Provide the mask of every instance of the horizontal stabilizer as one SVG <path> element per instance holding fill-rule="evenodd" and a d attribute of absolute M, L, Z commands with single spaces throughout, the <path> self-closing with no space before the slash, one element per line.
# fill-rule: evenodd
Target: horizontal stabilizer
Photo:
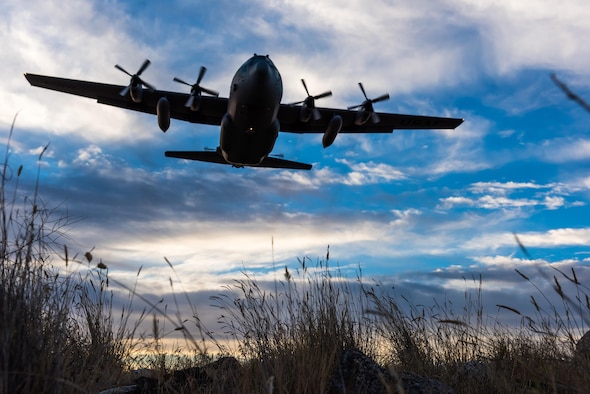
<path fill-rule="evenodd" d="M 166 151 L 164 156 L 181 159 L 202 161 L 206 162 L 222 164 L 229 164 L 223 157 L 222 155 L 215 151 Z"/>
<path fill-rule="evenodd" d="M 313 165 L 304 163 L 292 161 L 281 159 L 274 157 L 266 157 L 261 164 L 257 165 L 257 167 L 276 168 L 292 169 L 301 170 L 310 170 Z"/>
<path fill-rule="evenodd" d="M 216 151 L 166 151 L 164 156 L 175 158 L 190 160 L 194 160 L 220 164 L 234 165 L 238 167 L 242 166 L 227 162 L 221 154 Z M 305 170 L 310 170 L 313 165 L 271 157 L 266 157 L 259 165 L 243 165 L 245 166 L 288 169 Z"/>

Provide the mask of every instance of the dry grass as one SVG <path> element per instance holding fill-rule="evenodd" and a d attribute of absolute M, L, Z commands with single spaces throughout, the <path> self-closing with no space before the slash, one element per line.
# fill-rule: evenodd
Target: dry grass
<path fill-rule="evenodd" d="M 0 180 L 0 229 L 2 236 L 0 247 L 0 278 L 2 285 L 0 292 L 0 393 L 85 392 L 94 391 L 118 381 L 124 368 L 123 359 L 129 350 L 122 331 L 114 330 L 109 294 L 106 290 L 107 275 L 102 269 L 89 267 L 67 274 L 55 269 L 52 265 L 59 243 L 67 229 L 69 220 L 43 204 L 37 193 L 38 179 L 32 198 L 22 197 L 19 185 L 22 167 L 14 172 L 9 163 L 11 128 Z M 62 246 L 60 259 L 67 265 L 80 264 L 82 260 L 68 254 L 67 248 Z"/>
<path fill-rule="evenodd" d="M 272 381 L 276 392 L 325 392 L 335 364 L 344 349 L 356 348 L 370 355 L 375 354 L 377 344 L 372 342 L 374 335 L 374 325 L 358 321 L 362 314 L 364 298 L 337 271 L 329 268 L 329 257 L 314 267 L 309 268 L 309 259 L 300 259 L 300 268 L 293 274 L 285 267 L 283 280 L 277 280 L 273 291 L 269 292 L 262 289 L 254 279 L 244 273 L 245 279 L 235 281 L 233 285 L 228 286 L 226 294 L 213 298 L 214 304 L 220 308 L 221 319 L 228 334 L 239 343 L 238 354 L 240 358 L 249 361 L 246 365 L 253 379 L 247 379 L 248 385 L 243 391 L 263 391 L 267 383 Z"/>
<path fill-rule="evenodd" d="M 208 365 L 220 353 L 230 353 L 230 349 L 218 342 L 219 335 L 227 335 L 239 345 L 231 354 L 241 360 L 242 369 L 228 369 L 206 388 L 187 384 L 179 391 L 232 392 L 325 392 L 338 359 L 345 349 L 358 349 L 387 367 L 438 379 L 445 382 L 459 393 L 584 392 L 590 387 L 589 360 L 574 357 L 574 345 L 590 323 L 589 287 L 579 281 L 575 271 L 561 272 L 550 266 L 541 272 L 543 280 L 552 283 L 557 298 L 542 293 L 541 287 L 520 270 L 515 272 L 537 292 L 530 297 L 535 312 L 528 316 L 509 305 L 498 305 L 499 309 L 520 317 L 521 325 L 516 327 L 485 321 L 482 298 L 482 277 L 472 279 L 479 290 L 465 293 L 465 302 L 457 311 L 452 303 L 443 301 L 430 306 L 415 305 L 403 297 L 374 285 L 365 285 L 360 274 L 355 278 L 346 278 L 337 267 L 330 267 L 329 254 L 314 265 L 304 257 L 294 272 L 286 268 L 282 278 L 270 286 L 245 273 L 211 301 L 218 309 L 224 332 L 216 334 L 204 329 L 197 311 L 184 291 L 172 293 L 186 296 L 190 310 L 172 314 L 159 304 L 152 304 L 130 287 L 128 300 L 117 320 L 113 315 L 108 269 L 100 260 L 97 264 L 91 253 L 71 256 L 63 239 L 70 219 L 43 205 L 35 188 L 32 198 L 21 197 L 19 186 L 21 170 L 11 170 L 8 145 L 0 185 L 0 227 L 2 234 L 0 249 L 0 341 L 0 392 L 92 392 L 131 382 L 130 368 L 151 368 L 160 380 L 157 392 L 177 392 L 180 388 L 174 385 L 174 370 Z M 181 332 L 187 346 L 175 353 L 163 346 L 166 336 Z M 129 322 L 133 303 L 144 305 L 137 321 Z M 151 333 L 137 332 L 139 325 L 151 321 Z M 56 262 L 67 270 L 53 268 Z M 206 345 L 212 343 L 215 348 L 213 353 Z"/>

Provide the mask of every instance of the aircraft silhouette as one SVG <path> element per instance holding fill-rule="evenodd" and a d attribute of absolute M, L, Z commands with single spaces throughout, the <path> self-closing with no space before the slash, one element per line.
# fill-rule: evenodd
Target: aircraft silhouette
<path fill-rule="evenodd" d="M 361 104 L 342 109 L 316 107 L 315 101 L 333 94 L 328 92 L 313 96 L 309 93 L 306 83 L 302 80 L 307 97 L 298 103 L 281 104 L 283 89 L 281 75 L 269 57 L 255 54 L 236 71 L 231 83 L 229 98 L 220 98 L 217 92 L 200 86 L 207 69 L 202 66 L 194 85 L 177 78 L 173 81 L 190 86 L 191 90 L 189 94 L 157 90 L 140 77 L 151 63 L 147 59 L 134 75 L 118 65 L 114 66 L 130 77 L 130 83 L 124 86 L 24 73 L 30 85 L 95 99 L 99 103 L 157 115 L 159 127 L 164 133 L 169 127 L 171 118 L 196 123 L 220 126 L 220 141 L 217 149 L 200 151 L 166 151 L 165 156 L 170 157 L 231 165 L 235 167 L 250 166 L 310 170 L 312 165 L 270 156 L 279 132 L 304 133 L 323 133 L 322 143 L 325 149 L 332 144 L 339 133 L 390 133 L 397 129 L 454 129 L 462 123 L 464 119 L 384 113 L 374 112 L 373 104 L 389 99 L 388 93 L 373 99 L 368 98 L 362 83 L 358 83 L 365 100 Z"/>

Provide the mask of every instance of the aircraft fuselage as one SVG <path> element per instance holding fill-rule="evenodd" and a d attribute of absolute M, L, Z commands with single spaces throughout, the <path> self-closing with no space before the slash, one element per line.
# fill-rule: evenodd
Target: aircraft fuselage
<path fill-rule="evenodd" d="M 279 132 L 280 126 L 277 116 L 283 91 L 281 75 L 278 70 L 268 56 L 255 55 L 240 67 L 233 78 L 229 95 L 227 112 L 223 117 L 221 124 L 220 141 L 220 152 L 226 161 L 236 166 L 251 165 L 258 165 L 272 151 Z"/>

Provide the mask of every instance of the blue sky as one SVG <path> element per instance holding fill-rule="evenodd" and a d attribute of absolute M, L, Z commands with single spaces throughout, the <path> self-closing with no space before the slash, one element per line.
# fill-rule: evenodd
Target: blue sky
<path fill-rule="evenodd" d="M 61 207 L 78 220 L 69 233 L 69 246 L 82 252 L 91 248 L 109 267 L 111 276 L 129 284 L 143 265 L 139 289 L 156 298 L 169 292 L 167 257 L 175 266 L 188 292 L 206 309 L 209 295 L 218 293 L 243 271 L 255 270 L 261 280 L 273 278 L 272 265 L 297 267 L 297 257 L 321 258 L 330 244 L 330 258 L 352 275 L 360 264 L 364 276 L 391 285 L 418 302 L 463 295 L 467 278 L 482 273 L 488 305 L 500 303 L 524 309 L 535 290 L 522 282 L 514 267 L 535 277 L 548 263 L 563 270 L 576 269 L 580 278 L 589 278 L 590 248 L 590 158 L 589 113 L 565 96 L 549 78 L 553 72 L 580 96 L 590 100 L 589 6 L 582 0 L 564 1 L 558 7 L 550 0 L 496 1 L 445 0 L 359 1 L 202 1 L 136 2 L 76 0 L 67 3 L 50 0 L 32 0 L 25 6 L 15 0 L 5 0 L 0 7 L 0 35 L 3 41 L 0 128 L 7 132 L 15 112 L 19 111 L 11 156 L 13 166 L 24 165 L 24 176 L 32 186 L 40 147 L 51 143 L 42 161 L 40 194 L 47 204 Z M 129 78 L 113 67 L 117 63 L 134 72 L 147 57 L 153 65 L 141 76 L 159 89 L 183 91 L 187 88 L 172 81 L 174 75 L 189 81 L 195 79 L 202 64 L 209 69 L 202 84 L 227 96 L 232 75 L 254 53 L 269 54 L 283 76 L 283 102 L 296 102 L 306 97 L 300 79 L 304 77 L 313 95 L 331 89 L 335 95 L 317 102 L 321 106 L 344 107 L 362 102 L 359 80 L 373 97 L 389 92 L 392 100 L 376 104 L 377 111 L 465 118 L 465 123 L 454 131 L 397 131 L 390 135 L 342 135 L 325 151 L 320 136 L 281 134 L 273 151 L 289 159 L 315 163 L 311 172 L 245 169 L 164 158 L 163 151 L 217 147 L 219 128 L 173 121 L 167 134 L 160 132 L 155 117 L 97 104 L 91 100 L 31 87 L 21 74 L 28 72 L 125 85 Z M 512 235 L 517 232 L 534 259 L 526 259 Z"/>

